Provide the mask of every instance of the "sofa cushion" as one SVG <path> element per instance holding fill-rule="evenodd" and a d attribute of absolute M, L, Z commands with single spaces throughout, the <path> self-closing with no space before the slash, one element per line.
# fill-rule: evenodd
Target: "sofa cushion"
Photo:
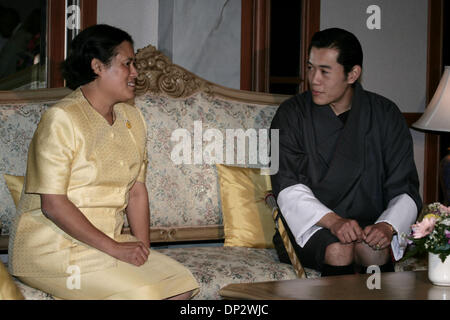
<path fill-rule="evenodd" d="M 21 282 L 16 278 L 14 278 L 14 281 L 19 289 L 22 295 L 24 296 L 25 300 L 55 300 L 53 296 L 38 289 L 36 289 L 25 284 Z"/>
<path fill-rule="evenodd" d="M 0 300 L 22 300 L 25 298 L 24 297 L 16 285 L 11 276 L 6 268 L 3 263 L 0 262 Z"/>
<path fill-rule="evenodd" d="M 194 165 L 194 142 L 202 139 L 202 134 L 209 129 L 217 129 L 225 138 L 227 129 L 252 129 L 269 128 L 277 106 L 252 105 L 239 102 L 232 102 L 212 97 L 202 91 L 185 99 L 178 99 L 146 93 L 135 97 L 135 104 L 142 111 L 148 127 L 148 157 L 147 186 L 149 193 L 151 217 L 151 225 L 163 227 L 190 226 L 203 226 L 222 225 L 222 219 L 217 172 L 214 164 L 207 164 L 205 160 Z M 181 139 L 172 141 L 172 134 L 178 129 L 189 133 L 191 140 L 185 141 L 191 151 L 191 163 L 175 164 L 173 151 L 182 143 Z M 208 143 L 203 143 L 202 150 L 207 149 Z M 234 149 L 235 155 L 237 150 L 236 145 Z M 245 163 L 239 165 L 248 167 Z"/>
<path fill-rule="evenodd" d="M 224 286 L 231 283 L 238 283 L 262 281 L 269 281 L 295 279 L 296 275 L 291 265 L 278 262 L 278 258 L 274 249 L 264 249 L 237 247 L 217 247 L 186 247 L 162 249 L 157 249 L 162 253 L 176 260 L 181 263 L 191 271 L 200 285 L 200 292 L 194 299 L 199 300 L 220 299 L 219 290 Z"/>
<path fill-rule="evenodd" d="M 256 249 L 233 247 L 194 247 L 190 248 L 180 247 L 179 248 L 157 249 L 161 252 L 182 263 L 189 268 L 200 285 L 200 292 L 194 299 L 200 300 L 213 299 L 221 299 L 218 290 L 227 284 L 232 283 L 240 283 L 254 281 L 267 281 L 276 280 L 295 279 L 296 277 L 291 265 L 284 264 L 277 262 L 276 252 L 272 249 Z M 26 285 L 19 281 L 16 277 L 12 278 L 26 300 L 55 300 L 52 296 L 39 290 Z M 413 257 L 395 263 L 395 272 L 427 270 L 427 259 L 422 259 Z M 305 271 L 308 279 L 316 278 L 320 277 L 320 272 L 305 267 Z"/>
<path fill-rule="evenodd" d="M 7 186 L 13 199 L 16 208 L 19 202 L 21 193 L 23 188 L 24 180 L 24 176 L 16 176 L 5 174 L 4 177 Z"/>
<path fill-rule="evenodd" d="M 256 168 L 249 168 L 235 167 L 217 164 L 216 167 L 218 171 L 220 187 L 220 191 L 224 225 L 225 241 L 225 246 L 238 246 L 260 248 L 274 248 L 272 240 L 275 233 L 275 224 L 273 220 L 271 210 L 265 201 L 265 197 L 268 191 L 271 191 L 270 175 L 262 175 L 260 169 Z"/>
<path fill-rule="evenodd" d="M 31 287 L 25 284 L 20 281 L 15 277 L 11 276 L 12 282 L 13 280 L 13 285 L 17 288 L 18 292 L 17 293 L 17 297 L 13 298 L 14 299 L 37 300 L 54 300 L 54 298 L 50 295 L 37 289 Z M 0 261 L 0 269 L 4 268 L 5 271 L 8 268 L 7 263 Z M 0 281 L 0 286 L 3 286 L 3 281 Z M 0 280 L 4 280 L 3 279 L 0 275 Z M 2 300 L 1 293 L 0 295 L 0 300 Z M 10 285 L 12 284 L 7 284 Z"/>

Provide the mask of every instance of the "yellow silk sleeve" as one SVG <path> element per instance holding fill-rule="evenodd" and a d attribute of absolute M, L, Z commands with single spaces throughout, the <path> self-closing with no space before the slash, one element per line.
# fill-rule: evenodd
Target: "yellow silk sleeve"
<path fill-rule="evenodd" d="M 141 165 L 140 171 L 137 178 L 137 181 L 145 184 L 146 180 L 147 167 L 148 163 L 147 148 L 147 139 L 145 138 L 144 147 L 143 161 Z M 141 112 L 137 107 L 136 109 L 139 114 L 145 129 L 144 136 L 147 137 L 147 125 L 143 116 Z"/>
<path fill-rule="evenodd" d="M 73 158 L 75 147 L 74 129 L 71 120 L 65 111 L 59 108 L 49 108 L 43 115 L 34 135 L 29 148 L 27 168 L 25 192 L 29 193 L 50 194 L 66 194 L 70 176 L 71 164 Z"/>
<path fill-rule="evenodd" d="M 139 182 L 145 183 L 146 179 L 147 166 L 148 162 L 147 157 L 147 150 L 145 147 L 144 154 L 144 160 L 141 165 L 140 171 L 138 175 L 137 180 Z"/>

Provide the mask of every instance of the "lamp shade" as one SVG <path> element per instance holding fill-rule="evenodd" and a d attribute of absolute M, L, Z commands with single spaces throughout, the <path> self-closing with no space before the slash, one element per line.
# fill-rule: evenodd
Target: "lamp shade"
<path fill-rule="evenodd" d="M 446 132 L 450 131 L 450 66 L 445 66 L 445 70 L 441 79 L 438 87 L 431 101 L 423 114 L 418 121 L 412 124 L 413 127 L 419 129 L 435 131 L 442 131 Z"/>

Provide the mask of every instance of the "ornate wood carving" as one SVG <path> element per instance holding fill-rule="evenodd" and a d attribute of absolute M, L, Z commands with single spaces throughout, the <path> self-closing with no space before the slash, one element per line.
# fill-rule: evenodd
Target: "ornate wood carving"
<path fill-rule="evenodd" d="M 139 74 L 138 75 L 136 86 L 136 92 L 139 93 L 149 92 L 155 94 L 164 94 L 170 97 L 178 98 L 187 97 L 199 91 L 210 92 L 210 83 L 200 78 L 179 66 L 173 64 L 168 57 L 151 45 L 137 51 L 136 58 L 136 66 Z"/>

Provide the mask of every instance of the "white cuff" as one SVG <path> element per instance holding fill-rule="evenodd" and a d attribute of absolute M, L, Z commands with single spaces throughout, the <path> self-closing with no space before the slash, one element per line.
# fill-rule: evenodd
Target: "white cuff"
<path fill-rule="evenodd" d="M 297 184 L 284 189 L 278 194 L 277 202 L 283 216 L 299 246 L 303 247 L 309 239 L 314 233 L 322 228 L 315 225 L 324 216 L 332 211 L 320 202 L 314 195 L 311 189 L 305 185 L 301 184 Z"/>
<path fill-rule="evenodd" d="M 397 233 L 392 239 L 391 244 L 392 249 L 395 260 L 401 259 L 407 246 L 406 235 L 410 234 L 410 228 L 417 218 L 418 209 L 413 199 L 407 194 L 402 194 L 397 196 L 390 201 L 387 208 L 378 219 L 375 223 L 385 222 L 391 225 Z"/>

